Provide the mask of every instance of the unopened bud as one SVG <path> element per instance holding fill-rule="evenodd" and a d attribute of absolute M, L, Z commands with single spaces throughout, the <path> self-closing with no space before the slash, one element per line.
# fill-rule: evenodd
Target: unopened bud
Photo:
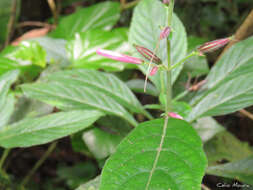
<path fill-rule="evenodd" d="M 154 66 L 151 70 L 149 74 L 151 76 L 155 75 L 157 73 L 158 67 Z"/>
<path fill-rule="evenodd" d="M 183 120 L 183 117 L 178 114 L 173 112 L 169 112 L 168 115 L 170 117 Z"/>
<path fill-rule="evenodd" d="M 161 62 L 160 58 L 156 56 L 153 52 L 146 48 L 141 46 L 135 45 L 134 46 L 139 53 L 148 60 L 153 62 L 157 64 L 160 64 Z"/>
<path fill-rule="evenodd" d="M 227 37 L 229 38 L 225 38 L 212 41 L 208 42 L 205 43 L 197 48 L 197 49 L 202 56 L 205 53 L 214 51 L 224 46 L 233 39 L 231 38 L 233 37 Z"/>
<path fill-rule="evenodd" d="M 171 0 L 163 0 L 163 3 L 167 5 L 169 5 L 170 1 Z"/>
<path fill-rule="evenodd" d="M 171 31 L 171 28 L 167 26 L 168 27 L 163 28 L 160 34 L 159 40 L 160 39 L 161 40 L 167 38 L 169 35 Z"/>

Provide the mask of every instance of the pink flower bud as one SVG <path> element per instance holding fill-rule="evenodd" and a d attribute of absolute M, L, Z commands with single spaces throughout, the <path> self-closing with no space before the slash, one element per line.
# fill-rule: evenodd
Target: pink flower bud
<path fill-rule="evenodd" d="M 212 41 L 208 42 L 205 43 L 197 48 L 197 50 L 198 50 L 200 54 L 204 54 L 205 53 L 214 51 L 224 46 L 233 39 L 231 38 L 233 37 L 227 37 L 229 38 L 225 38 Z"/>
<path fill-rule="evenodd" d="M 163 0 L 163 3 L 169 5 L 170 1 L 171 0 Z"/>
<path fill-rule="evenodd" d="M 100 49 L 100 48 L 96 50 L 96 53 L 102 56 L 118 61 L 127 63 L 138 64 L 142 64 L 144 61 L 138 58 L 133 57 L 123 54 L 122 54 L 108 50 Z"/>
<path fill-rule="evenodd" d="M 153 62 L 157 64 L 160 64 L 161 62 L 160 58 L 156 56 L 153 52 L 148 49 L 141 46 L 135 45 L 134 46 L 139 53 L 148 60 Z"/>
<path fill-rule="evenodd" d="M 171 28 L 167 26 L 168 27 L 163 28 L 163 29 L 160 34 L 160 38 L 159 36 L 160 40 L 164 39 L 168 37 L 171 31 Z"/>
<path fill-rule="evenodd" d="M 157 73 L 158 67 L 154 66 L 151 70 L 149 74 L 151 76 L 155 75 Z"/>
<path fill-rule="evenodd" d="M 173 112 L 169 112 L 168 115 L 170 117 L 183 120 L 183 117 L 178 114 Z"/>

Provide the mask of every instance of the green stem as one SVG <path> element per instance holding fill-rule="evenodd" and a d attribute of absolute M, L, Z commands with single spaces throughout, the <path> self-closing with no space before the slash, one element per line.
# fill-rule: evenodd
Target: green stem
<path fill-rule="evenodd" d="M 48 157 L 55 148 L 56 148 L 57 142 L 53 142 L 48 148 L 47 150 L 42 157 L 38 160 L 34 166 L 29 172 L 26 176 L 22 181 L 20 185 L 21 189 L 24 189 L 24 187 L 28 182 L 32 176 L 33 176 L 35 172 L 43 163 Z"/>
<path fill-rule="evenodd" d="M 171 75 L 171 71 L 169 70 L 167 71 L 166 90 L 166 110 L 165 112 L 167 117 L 168 113 L 168 112 L 172 111 L 172 86 Z M 167 8 L 168 17 L 167 15 L 168 20 L 167 20 L 169 28 L 171 26 L 173 13 L 174 5 L 174 0 L 171 0 L 169 5 Z M 169 38 L 167 38 L 167 68 L 170 68 L 171 66 L 171 46 Z"/>
<path fill-rule="evenodd" d="M 3 176 L 8 177 L 8 176 L 4 170 L 3 167 L 3 165 L 11 149 L 5 149 L 1 157 L 0 164 L 0 172 Z"/>
<path fill-rule="evenodd" d="M 177 63 L 173 65 L 170 67 L 169 66 L 169 71 L 184 63 L 186 60 L 193 56 L 198 55 L 198 52 L 194 51 L 191 53 L 183 59 Z"/>

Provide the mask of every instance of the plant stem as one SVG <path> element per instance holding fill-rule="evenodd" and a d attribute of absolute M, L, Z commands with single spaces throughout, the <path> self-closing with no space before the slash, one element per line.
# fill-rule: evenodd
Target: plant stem
<path fill-rule="evenodd" d="M 193 56 L 198 55 L 198 52 L 194 51 L 191 53 L 183 59 L 177 63 L 173 65 L 170 67 L 169 66 L 169 70 L 171 70 L 182 64 L 188 59 Z"/>
<path fill-rule="evenodd" d="M 56 147 L 57 143 L 57 142 L 58 141 L 54 142 L 49 146 L 47 150 L 42 157 L 38 160 L 34 166 L 29 172 L 26 176 L 22 181 L 20 185 L 21 189 L 24 189 L 24 187 L 28 182 L 32 176 L 33 176 L 35 172 L 43 163 L 48 157 L 51 153 Z"/>
<path fill-rule="evenodd" d="M 239 111 L 239 112 L 247 117 L 252 120 L 253 120 L 253 114 L 249 112 L 244 109 L 240 110 Z"/>
<path fill-rule="evenodd" d="M 7 35 L 6 40 L 4 45 L 5 47 L 10 43 L 13 32 L 14 27 L 16 19 L 17 2 L 17 0 L 12 0 L 11 10 L 10 17 L 9 22 L 8 20 L 7 31 Z"/>
<path fill-rule="evenodd" d="M 167 117 L 168 113 L 172 110 L 172 88 L 171 75 L 171 71 L 169 70 L 167 71 L 166 90 L 166 109 L 165 111 Z M 174 0 L 171 0 L 169 5 L 167 9 L 168 9 L 167 12 L 168 14 L 167 19 L 168 27 L 170 27 L 172 22 L 173 11 L 174 7 Z M 167 38 L 167 68 L 170 68 L 171 66 L 171 46 L 169 38 Z"/>
<path fill-rule="evenodd" d="M 3 165 L 11 149 L 5 149 L 1 157 L 0 164 L 0 172 L 3 176 L 8 177 L 8 176 L 5 172 L 3 168 Z"/>

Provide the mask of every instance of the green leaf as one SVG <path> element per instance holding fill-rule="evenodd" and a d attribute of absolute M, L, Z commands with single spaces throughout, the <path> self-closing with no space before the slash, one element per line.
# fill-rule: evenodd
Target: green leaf
<path fill-rule="evenodd" d="M 201 138 L 203 142 L 205 142 L 211 139 L 218 133 L 226 129 L 222 126 L 216 121 L 211 117 L 204 117 L 197 120 L 195 124 L 194 122 L 194 127 L 197 131 Z"/>
<path fill-rule="evenodd" d="M 9 89 L 13 83 L 17 80 L 19 73 L 19 71 L 17 70 L 13 70 L 15 71 L 10 71 L 1 76 L 0 77 L 0 108 L 4 107 L 6 102 L 7 95 L 9 91 Z"/>
<path fill-rule="evenodd" d="M 144 82 L 145 84 L 144 80 L 138 79 L 133 79 L 126 82 L 126 83 L 129 88 L 133 91 L 139 93 L 144 93 Z M 158 96 L 159 94 L 159 93 L 155 86 L 152 84 L 148 82 L 147 83 L 146 90 L 145 94 L 148 94 L 154 96 Z"/>
<path fill-rule="evenodd" d="M 106 163 L 102 172 L 100 190 L 137 189 L 174 189 L 190 189 L 194 190 L 199 189 L 206 165 L 206 159 L 202 147 L 201 140 L 194 129 L 186 121 L 170 118 L 166 126 L 163 118 L 142 123 L 131 132 L 121 143 L 117 148 L 117 151 L 109 159 Z"/>
<path fill-rule="evenodd" d="M 64 110 L 83 109 L 98 109 L 109 114 L 118 116 L 123 118 L 130 122 L 130 123 L 136 127 L 137 123 L 130 113 L 128 113 L 125 108 L 118 103 L 111 97 L 105 94 L 106 93 L 102 93 L 97 89 L 93 89 L 82 84 L 73 83 L 73 80 L 69 81 L 52 81 L 49 83 L 44 83 L 26 84 L 21 86 L 26 96 L 39 100 L 58 107 L 59 108 Z M 92 82 L 93 78 L 89 81 Z"/>
<path fill-rule="evenodd" d="M 29 65 L 31 64 L 39 66 L 43 68 L 46 66 L 46 53 L 44 49 L 40 46 L 38 42 L 32 41 L 25 41 L 21 43 L 18 48 L 8 55 L 9 58 L 19 62 L 20 65 Z"/>
<path fill-rule="evenodd" d="M 72 65 L 71 66 L 76 68 L 103 69 L 109 71 L 119 71 L 124 69 L 124 67 L 131 67 L 133 68 L 137 66 L 131 64 L 123 63 L 116 61 L 110 59 L 96 54 L 96 49 L 101 48 L 116 51 L 120 53 L 129 54 L 130 48 L 127 41 L 128 39 L 128 28 L 118 28 L 111 31 L 104 31 L 100 29 L 94 30 L 90 30 L 86 32 L 80 33 L 76 33 L 75 38 L 69 41 L 67 45 L 67 48 Z"/>
<path fill-rule="evenodd" d="M 143 46 L 153 51 L 154 51 L 161 31 L 160 26 L 164 26 L 168 24 L 166 24 L 166 10 L 164 6 L 160 1 L 154 0 L 142 0 L 134 10 L 133 18 L 131 23 L 129 39 L 131 43 Z M 171 58 L 172 64 L 175 64 L 185 57 L 187 49 L 187 44 L 186 33 L 184 27 L 178 18 L 174 13 L 172 20 L 173 35 L 171 40 L 172 46 L 171 45 L 172 53 Z M 157 52 L 158 57 L 160 57 L 163 62 L 167 60 L 166 40 L 161 40 L 159 49 Z M 155 76 L 149 77 L 155 84 L 158 89 L 160 89 L 160 71 Z M 182 68 L 182 65 L 172 70 L 172 79 L 173 83 L 174 83 Z M 147 67 L 140 66 L 141 70 L 146 74 Z"/>
<path fill-rule="evenodd" d="M 65 39 L 68 38 L 73 37 L 76 32 L 84 32 L 91 29 L 104 29 L 108 30 L 112 28 L 112 27 L 118 20 L 120 16 L 120 7 L 119 3 L 115 2 L 111 2 L 107 1 L 108 2 L 99 3 L 89 7 L 80 9 L 78 10 L 74 13 L 61 19 L 59 24 L 56 29 L 51 34 L 52 37 L 61 38 Z"/>
<path fill-rule="evenodd" d="M 2 75 L 2 74 L 11 70 L 14 70 L 19 68 L 19 64 L 15 61 L 7 58 L 5 57 L 0 57 L 0 75 Z"/>
<path fill-rule="evenodd" d="M 244 159 L 234 162 L 224 164 L 215 166 L 208 167 L 207 170 L 207 174 L 212 175 L 235 179 L 248 184 L 253 185 L 253 180 L 252 182 L 253 176 L 253 156 L 251 156 Z"/>
<path fill-rule="evenodd" d="M 188 118 L 189 121 L 193 121 L 197 118 L 204 116 L 211 116 L 227 114 L 238 110 L 253 104 L 253 57 L 252 50 L 253 52 L 253 37 L 243 41 L 236 44 L 227 51 L 222 57 L 215 65 L 210 72 L 207 78 L 207 83 L 203 86 L 202 90 L 195 98 L 191 103 L 195 105 L 191 113 Z"/>
<path fill-rule="evenodd" d="M 104 114 L 100 112 L 95 110 L 86 110 L 82 111 L 74 111 L 57 113 L 42 117 L 39 118 L 25 119 L 19 122 L 13 124 L 9 126 L 3 127 L 0 132 L 0 146 L 7 148 L 22 147 L 27 147 L 47 143 L 59 138 L 64 137 L 88 127 L 100 117 Z"/>
<path fill-rule="evenodd" d="M 112 98 L 129 109 L 130 110 L 139 113 L 145 113 L 144 109 L 138 100 L 128 87 L 123 82 L 113 75 L 108 73 L 101 72 L 93 70 L 84 69 L 80 69 L 78 70 L 74 70 L 59 72 L 53 74 L 48 77 L 49 81 L 52 82 L 64 83 L 74 85 L 77 87 L 80 86 L 85 86 L 85 87 L 99 91 L 99 94 L 104 94 L 107 96 Z"/>
<path fill-rule="evenodd" d="M 99 127 L 92 128 L 84 132 L 82 138 L 89 150 L 94 156 L 97 159 L 103 159 L 109 156 L 113 153 L 115 152 L 117 146 L 121 141 L 128 133 L 131 129 L 127 122 L 118 118 L 109 116 L 110 117 L 104 117 L 97 121 Z"/>
<path fill-rule="evenodd" d="M 4 126 L 8 123 L 9 123 L 11 116 L 14 110 L 15 103 L 15 99 L 13 95 L 11 94 L 6 97 L 5 102 L 3 106 L 2 108 L 1 106 L 0 115 L 0 128 Z M 1 99 L 0 101 L 1 103 Z"/>
<path fill-rule="evenodd" d="M 90 181 L 82 185 L 75 190 L 99 190 L 100 176 L 97 176 L 97 177 Z"/>
<path fill-rule="evenodd" d="M 215 165 L 221 161 L 225 160 L 230 161 L 236 161 L 247 157 L 253 154 L 253 152 L 250 146 L 246 142 L 242 142 L 238 139 L 232 134 L 225 130 L 218 133 L 211 139 L 205 143 L 204 147 L 208 160 L 209 166 L 211 165 Z"/>
<path fill-rule="evenodd" d="M 66 66 L 69 65 L 69 61 L 67 56 L 66 47 L 65 49 L 66 44 L 66 41 L 62 39 L 57 39 L 51 38 L 46 36 L 46 37 L 35 38 L 31 40 L 39 43 L 43 48 L 46 52 L 46 58 L 49 63 L 53 61 L 53 62 L 57 63 L 61 63 Z"/>

